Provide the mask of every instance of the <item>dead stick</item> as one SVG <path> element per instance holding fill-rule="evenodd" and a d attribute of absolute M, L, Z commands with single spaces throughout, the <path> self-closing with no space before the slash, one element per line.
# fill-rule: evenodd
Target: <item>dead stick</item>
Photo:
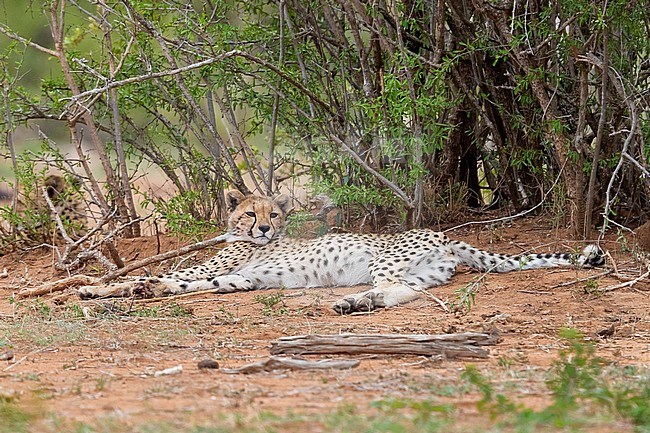
<path fill-rule="evenodd" d="M 612 273 L 612 272 L 611 268 L 599 274 L 576 279 L 571 281 L 558 284 L 551 287 L 549 289 L 553 289 L 567 286 L 594 279 L 602 277 Z"/>
<path fill-rule="evenodd" d="M 97 278 L 84 275 L 77 275 L 66 278 L 50 283 L 46 283 L 31 289 L 24 289 L 16 294 L 16 298 L 23 298 L 39 296 L 65 290 L 67 288 L 85 285 L 90 285 L 98 283 L 100 280 Z"/>
<path fill-rule="evenodd" d="M 323 360 L 313 361 L 296 358 L 289 358 L 272 356 L 266 360 L 261 362 L 249 364 L 233 369 L 222 369 L 222 373 L 233 374 L 241 373 L 245 374 L 277 370 L 317 370 L 340 369 L 349 369 L 357 367 L 361 362 L 357 360 Z"/>
<path fill-rule="evenodd" d="M 106 283 L 111 281 L 118 277 L 125 275 L 132 271 L 148 265 L 172 258 L 194 251 L 206 248 L 226 241 L 228 235 L 222 235 L 211 239 L 190 245 L 182 247 L 178 249 L 146 258 L 135 262 L 130 263 L 124 267 L 111 272 L 101 278 L 101 283 Z"/>
<path fill-rule="evenodd" d="M 632 280 L 622 283 L 604 288 L 602 291 L 605 292 L 611 291 L 630 286 L 632 286 L 641 280 L 649 276 L 650 274 L 650 268 L 648 271 L 636 278 Z"/>

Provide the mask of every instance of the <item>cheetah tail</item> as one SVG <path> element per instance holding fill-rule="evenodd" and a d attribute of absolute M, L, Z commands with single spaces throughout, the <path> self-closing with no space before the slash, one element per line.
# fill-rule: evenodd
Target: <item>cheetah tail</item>
<path fill-rule="evenodd" d="M 455 256 L 459 259 L 459 263 L 478 270 L 498 272 L 554 267 L 575 266 L 598 267 L 605 263 L 602 250 L 597 245 L 589 245 L 584 248 L 581 254 L 559 253 L 516 255 L 497 254 L 481 250 L 461 241 L 453 241 L 449 243 Z"/>

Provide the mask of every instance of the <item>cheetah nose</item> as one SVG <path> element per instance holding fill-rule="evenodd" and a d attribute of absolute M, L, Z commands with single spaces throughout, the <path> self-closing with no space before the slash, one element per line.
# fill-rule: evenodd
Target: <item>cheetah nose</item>
<path fill-rule="evenodd" d="M 261 225 L 260 227 L 259 225 L 259 229 L 262 233 L 266 233 L 272 228 L 268 225 Z"/>

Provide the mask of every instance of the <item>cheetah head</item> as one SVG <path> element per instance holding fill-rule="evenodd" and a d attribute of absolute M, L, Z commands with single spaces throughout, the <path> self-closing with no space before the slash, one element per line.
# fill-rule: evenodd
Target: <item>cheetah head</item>
<path fill-rule="evenodd" d="M 272 240 L 278 238 L 284 231 L 286 213 L 290 210 L 290 198 L 282 194 L 272 198 L 253 195 L 245 196 L 238 191 L 228 191 L 225 196 L 230 212 L 228 224 L 229 241 L 246 241 L 261 245 L 265 245 Z"/>

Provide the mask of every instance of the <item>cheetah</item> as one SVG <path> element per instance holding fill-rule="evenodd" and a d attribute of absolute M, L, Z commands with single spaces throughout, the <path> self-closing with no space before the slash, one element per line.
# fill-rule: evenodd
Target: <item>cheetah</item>
<path fill-rule="evenodd" d="M 23 248 L 45 243 L 57 244 L 61 240 L 54 222 L 54 214 L 58 215 L 64 225 L 67 234 L 73 239 L 78 239 L 86 233 L 88 226 L 85 201 L 81 192 L 79 182 L 76 178 L 67 179 L 58 174 L 49 174 L 42 181 L 38 180 L 29 193 L 21 192 L 18 197 L 16 212 L 7 211 L 3 215 L 9 224 L 10 228 L 4 227 L 0 241 L 2 245 L 0 249 L 2 253 L 9 252 L 17 248 Z M 44 195 L 43 190 L 52 204 L 54 211 L 50 207 Z"/>
<path fill-rule="evenodd" d="M 478 270 L 501 272 L 563 266 L 600 266 L 604 264 L 602 252 L 597 246 L 587 246 L 581 254 L 533 254 L 513 256 L 482 251 L 464 242 L 449 239 L 445 234 L 428 229 L 416 229 L 397 234 L 365 234 L 339 233 L 308 240 L 283 238 L 284 219 L 289 208 L 289 199 L 283 195 L 273 198 L 243 195 L 237 191 L 226 193 L 230 212 L 228 223 L 227 246 L 203 264 L 152 278 L 143 278 L 102 286 L 84 286 L 79 289 L 79 296 L 83 299 L 102 296 L 161 296 L 210 289 L 220 293 L 227 293 L 272 288 L 305 288 L 351 286 L 372 283 L 372 289 L 345 297 L 334 303 L 333 308 L 337 313 L 342 314 L 392 307 L 413 301 L 421 295 L 425 289 L 447 283 L 454 274 L 458 265 L 465 265 Z"/>

